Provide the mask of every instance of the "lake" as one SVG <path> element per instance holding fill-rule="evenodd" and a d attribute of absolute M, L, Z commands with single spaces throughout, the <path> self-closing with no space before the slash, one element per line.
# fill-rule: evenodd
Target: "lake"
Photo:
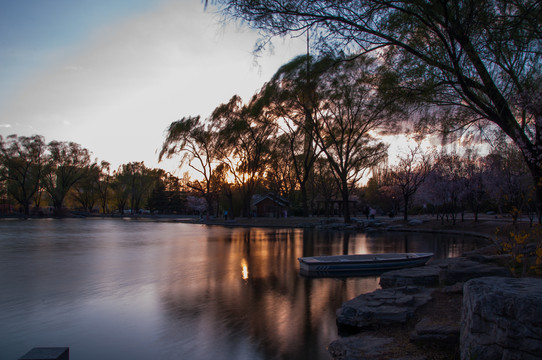
<path fill-rule="evenodd" d="M 122 359 L 140 360 L 149 359 L 330 359 L 325 347 L 338 337 L 334 312 L 345 301 L 378 288 L 379 276 L 344 278 L 307 278 L 300 276 L 297 258 L 301 256 L 391 252 L 434 252 L 436 258 L 452 257 L 480 246 L 481 239 L 446 235 L 383 232 L 371 234 L 333 232 L 303 229 L 232 228 L 168 222 L 134 221 L 115 219 L 42 219 L 38 220 L 0 220 L 0 351 L 2 359 L 17 359 L 34 347 L 69 346 L 71 360 Z"/>

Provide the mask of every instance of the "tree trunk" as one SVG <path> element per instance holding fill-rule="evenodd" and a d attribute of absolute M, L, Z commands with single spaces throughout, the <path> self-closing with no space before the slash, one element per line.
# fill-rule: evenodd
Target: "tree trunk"
<path fill-rule="evenodd" d="M 306 186 L 306 184 L 304 181 L 300 183 L 301 194 L 302 200 L 303 216 L 305 217 L 309 216 L 308 202 Z"/>
<path fill-rule="evenodd" d="M 538 221 L 539 224 L 542 224 L 542 174 L 540 174 L 536 176 L 533 176 L 534 178 L 536 189 L 536 209 Z"/>
<path fill-rule="evenodd" d="M 542 167 L 537 164 L 539 163 L 535 160 L 539 158 L 533 155 L 527 154 L 523 150 L 522 153 L 532 176 L 534 185 L 536 190 L 536 211 L 539 224 L 542 224 Z"/>
<path fill-rule="evenodd" d="M 351 223 L 351 219 L 349 203 L 349 194 L 348 190 L 344 190 L 342 191 L 343 203 L 343 208 L 344 222 L 345 224 L 349 224 Z"/>
<path fill-rule="evenodd" d="M 409 199 L 408 195 L 404 195 L 404 215 L 403 217 L 405 222 L 409 221 L 408 220 L 408 211 Z"/>
<path fill-rule="evenodd" d="M 24 210 L 26 218 L 27 217 L 30 215 L 30 210 L 29 212 L 30 206 L 30 205 L 29 201 L 25 201 L 24 206 Z"/>

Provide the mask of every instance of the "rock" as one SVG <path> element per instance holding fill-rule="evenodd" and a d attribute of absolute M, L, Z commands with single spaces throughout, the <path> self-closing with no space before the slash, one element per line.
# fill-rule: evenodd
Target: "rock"
<path fill-rule="evenodd" d="M 387 353 L 389 354 L 392 346 L 393 346 L 393 338 L 384 338 L 367 335 L 361 335 L 342 338 L 334 341 L 328 346 L 328 351 L 335 360 L 368 360 L 379 359 Z"/>
<path fill-rule="evenodd" d="M 441 292 L 445 294 L 461 294 L 463 293 L 463 289 L 464 283 L 462 282 L 461 282 L 448 286 L 446 286 L 441 289 Z"/>
<path fill-rule="evenodd" d="M 427 265 L 418 267 L 396 270 L 390 271 L 382 274 L 380 280 L 381 287 L 385 289 L 395 287 L 408 286 L 412 285 L 430 287 L 437 287 L 439 283 L 441 268 L 438 266 L 433 266 Z"/>
<path fill-rule="evenodd" d="M 434 290 L 422 287 L 408 286 L 398 288 L 384 289 L 380 289 L 368 294 L 363 294 L 351 300 L 344 303 L 337 311 L 337 322 L 339 326 L 364 329 L 386 325 L 406 323 L 413 315 L 417 308 L 425 304 L 431 299 L 431 295 Z"/>
<path fill-rule="evenodd" d="M 332 342 L 328 347 L 328 351 L 335 360 L 380 360 L 384 359 L 389 360 L 428 360 L 423 356 L 404 356 L 396 357 L 395 354 L 400 354 L 403 350 L 400 344 L 394 342 L 393 338 L 380 337 L 369 335 L 357 335 L 352 337 L 341 338 Z"/>
<path fill-rule="evenodd" d="M 450 262 L 445 271 L 442 271 L 440 277 L 440 282 L 443 284 L 450 285 L 461 282 L 465 282 L 473 278 L 493 276 L 506 277 L 510 277 L 511 275 L 510 271 L 504 267 L 488 264 L 483 264 L 462 258 L 458 258 L 456 262 Z"/>
<path fill-rule="evenodd" d="M 459 345 L 460 327 L 458 323 L 451 322 L 445 323 L 437 322 L 426 317 L 425 317 L 416 325 L 415 330 L 411 335 L 411 341 L 418 343 L 426 343 L 430 345 Z"/>
<path fill-rule="evenodd" d="M 466 257 L 468 261 L 469 260 L 475 261 L 481 263 L 491 263 L 495 264 L 499 266 L 505 266 L 512 260 L 512 256 L 510 254 L 490 255 L 482 255 L 476 254 L 474 255 L 470 255 Z"/>
<path fill-rule="evenodd" d="M 542 279 L 528 278 L 519 278 L 488 277 L 470 280 L 465 284 L 464 289 L 460 342 L 461 352 L 461 359 L 470 359 L 475 358 L 479 360 L 492 359 L 542 359 Z"/>
<path fill-rule="evenodd" d="M 466 252 L 462 253 L 464 257 L 467 257 L 475 255 L 498 255 L 501 248 L 499 245 L 495 244 L 492 244 Z"/>

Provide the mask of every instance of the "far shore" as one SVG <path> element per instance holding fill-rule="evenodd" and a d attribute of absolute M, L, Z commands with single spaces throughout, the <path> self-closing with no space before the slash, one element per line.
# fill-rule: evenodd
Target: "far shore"
<path fill-rule="evenodd" d="M 264 217 L 237 217 L 233 219 L 226 219 L 222 217 L 211 217 L 192 215 L 172 215 L 126 214 L 101 215 L 80 213 L 70 213 L 60 219 L 66 218 L 113 219 L 124 219 L 150 221 L 168 221 L 234 227 L 298 228 L 313 228 L 354 231 L 375 231 L 382 230 L 391 231 L 438 232 L 455 233 L 462 235 L 480 236 L 492 240 L 500 236 L 507 236 L 510 231 L 515 230 L 529 231 L 531 224 L 530 220 L 526 218 L 521 218 L 514 224 L 511 216 L 479 214 L 478 221 L 474 221 L 474 214 L 466 214 L 462 220 L 459 215 L 454 222 L 450 219 L 442 219 L 429 215 L 411 215 L 406 223 L 402 216 L 393 217 L 377 216 L 374 220 L 364 217 L 353 217 L 353 224 L 344 224 L 343 217 L 321 217 L 317 216 L 305 217 L 292 216 L 284 218 Z M 38 219 L 55 217 L 44 217 L 17 215 L 0 216 L 0 220 L 13 219 Z M 533 226 L 539 225 L 534 220 Z"/>

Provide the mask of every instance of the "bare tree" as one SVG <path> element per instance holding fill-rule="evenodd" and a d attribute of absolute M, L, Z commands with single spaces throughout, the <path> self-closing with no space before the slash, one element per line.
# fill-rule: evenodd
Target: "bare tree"
<path fill-rule="evenodd" d="M 403 215 L 404 221 L 408 221 L 408 211 L 413 197 L 416 193 L 421 185 L 425 180 L 431 169 L 431 156 L 423 153 L 419 145 L 413 148 L 409 148 L 409 151 L 399 157 L 399 162 L 389 170 L 388 174 L 390 185 L 397 187 L 402 197 L 404 214 Z"/>

